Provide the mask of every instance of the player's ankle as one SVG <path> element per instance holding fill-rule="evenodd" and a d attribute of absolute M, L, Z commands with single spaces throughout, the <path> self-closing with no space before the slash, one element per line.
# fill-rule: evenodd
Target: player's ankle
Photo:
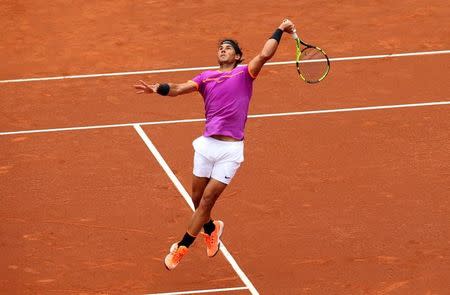
<path fill-rule="evenodd" d="M 184 246 L 188 248 L 195 240 L 196 237 L 191 235 L 190 235 L 187 231 L 180 242 L 178 242 L 178 246 Z"/>
<path fill-rule="evenodd" d="M 211 234 L 215 229 L 215 225 L 213 220 L 211 218 L 208 222 L 203 225 L 204 232 L 209 235 L 211 235 Z"/>

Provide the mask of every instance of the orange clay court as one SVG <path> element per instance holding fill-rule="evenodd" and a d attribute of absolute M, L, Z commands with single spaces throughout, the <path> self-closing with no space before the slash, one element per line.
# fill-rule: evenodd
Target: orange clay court
<path fill-rule="evenodd" d="M 444 0 L 392 1 L 224 1 L 19 1 L 5 0 L 0 3 L 2 37 L 0 48 L 0 294 L 318 294 L 408 294 L 438 295 L 450 294 L 450 49 L 449 2 Z M 314 86 L 300 81 L 293 64 L 266 64 L 255 83 L 246 133 L 246 161 L 216 205 L 212 215 L 226 221 L 222 252 L 213 259 L 207 258 L 201 241 L 196 241 L 177 269 L 168 273 L 162 263 L 171 243 L 180 238 L 192 213 L 185 199 L 191 188 L 193 140 L 202 133 L 203 101 L 198 93 L 175 98 L 136 95 L 132 86 L 139 78 L 151 82 L 183 82 L 193 78 L 201 70 L 174 70 L 216 65 L 216 41 L 222 37 L 233 37 L 243 45 L 246 62 L 256 55 L 282 18 L 291 18 L 304 39 L 325 49 L 333 60 L 328 78 Z M 285 34 L 272 62 L 291 61 L 295 58 L 295 43 Z M 126 73 L 128 72 L 170 69 L 166 72 Z M 76 75 L 114 73 L 114 75 L 72 77 Z"/>

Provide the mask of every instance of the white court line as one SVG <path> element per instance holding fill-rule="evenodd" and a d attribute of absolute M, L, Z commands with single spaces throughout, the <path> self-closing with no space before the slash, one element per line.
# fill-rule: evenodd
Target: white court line
<path fill-rule="evenodd" d="M 15 135 L 20 134 L 41 133 L 53 132 L 74 131 L 81 130 L 100 129 L 111 128 L 126 127 L 130 127 L 135 124 L 144 125 L 153 125 L 168 124 L 183 123 L 202 122 L 206 119 L 183 119 L 181 120 L 171 120 L 163 121 L 147 122 L 125 123 L 120 124 L 100 125 L 83 126 L 73 127 L 54 128 L 50 129 L 22 130 L 24 131 L 0 132 L 0 135 Z"/>
<path fill-rule="evenodd" d="M 45 81 L 53 80 L 76 79 L 88 78 L 105 77 L 124 76 L 133 75 L 154 74 L 178 72 L 195 71 L 200 71 L 214 69 L 218 69 L 218 66 L 204 66 L 202 67 L 179 68 L 169 69 L 149 70 L 137 71 L 96 74 L 83 74 L 79 75 L 57 76 L 51 77 L 31 78 L 0 80 L 0 83 L 18 83 L 22 82 Z M 361 56 L 329 58 L 333 62 L 342 61 L 360 60 L 371 59 L 377 59 L 401 57 L 419 56 L 428 55 L 450 54 L 450 50 L 442 50 L 438 51 L 429 51 L 417 52 L 401 53 L 385 54 Z M 285 61 L 281 62 L 271 62 L 264 64 L 267 66 L 271 66 L 291 64 L 295 64 L 295 61 Z"/>
<path fill-rule="evenodd" d="M 440 101 L 436 102 L 416 103 L 410 104 L 388 105 L 377 106 L 331 109 L 308 111 L 294 112 L 263 114 L 249 115 L 248 118 L 282 117 L 285 116 L 298 116 L 315 114 L 334 113 L 344 112 L 377 110 L 390 109 L 405 108 L 420 107 L 437 106 L 450 105 L 450 101 Z M 145 122 L 129 123 L 105 125 L 98 125 L 74 127 L 28 130 L 18 131 L 0 132 L 0 136 L 9 135 L 31 134 L 36 133 L 58 132 L 82 130 L 99 129 L 109 128 L 128 127 L 136 125 L 158 125 L 182 123 L 202 122 L 206 119 L 183 119 L 181 120 L 171 120 L 161 121 Z"/>
<path fill-rule="evenodd" d="M 208 293 L 221 292 L 225 292 L 241 290 L 248 290 L 248 288 L 246 287 L 236 287 L 234 288 L 213 289 L 204 290 L 186 291 L 175 292 L 165 293 L 160 293 L 144 294 L 147 295 L 170 295 L 189 294 L 197 294 Z"/>
<path fill-rule="evenodd" d="M 142 139 L 156 159 L 185 200 L 188 204 L 192 211 L 196 211 L 195 210 L 193 203 L 189 194 L 175 175 L 162 156 L 149 138 L 139 124 L 134 124 L 133 126 Z M 231 255 L 223 243 L 221 243 L 220 249 L 227 260 L 243 282 L 250 292 L 252 294 L 259 294 L 256 289 L 248 278 L 238 265 L 234 258 Z"/>

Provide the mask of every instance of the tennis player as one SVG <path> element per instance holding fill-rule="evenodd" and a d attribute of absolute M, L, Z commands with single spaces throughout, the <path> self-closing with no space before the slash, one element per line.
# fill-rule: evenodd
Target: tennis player
<path fill-rule="evenodd" d="M 192 192 L 192 200 L 196 209 L 191 219 L 186 232 L 180 241 L 171 245 L 169 253 L 165 258 L 164 262 L 167 270 L 173 270 L 187 253 L 189 247 L 200 233 L 205 237 L 207 256 L 212 257 L 218 253 L 220 245 L 220 240 L 224 227 L 223 221 L 211 219 L 211 211 L 218 198 L 231 181 L 244 159 L 244 128 L 246 123 L 252 91 L 253 81 L 258 75 L 265 63 L 273 57 L 284 32 L 292 34 L 295 28 L 293 23 L 289 20 L 285 19 L 266 42 L 261 52 L 245 66 L 237 66 L 243 61 L 243 53 L 237 41 L 230 39 L 224 39 L 219 42 L 217 56 L 220 69 L 203 72 L 188 82 L 179 84 L 169 83 L 158 83 L 150 85 L 141 80 L 139 84 L 134 85 L 138 93 L 157 93 L 164 96 L 176 96 L 197 91 L 204 97 L 206 123 L 203 135 L 193 141 L 194 153 Z"/>

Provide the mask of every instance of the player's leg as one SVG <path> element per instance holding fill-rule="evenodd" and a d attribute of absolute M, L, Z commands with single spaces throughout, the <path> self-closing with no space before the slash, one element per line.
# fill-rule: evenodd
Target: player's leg
<path fill-rule="evenodd" d="M 212 172 L 213 167 L 213 163 L 207 158 L 199 153 L 195 152 L 194 157 L 193 177 L 192 184 L 192 195 L 191 197 L 195 208 L 198 208 L 206 187 L 210 181 L 210 177 Z M 170 248 L 170 252 L 165 258 L 164 262 L 167 269 L 171 270 L 175 268 L 183 257 L 188 251 L 188 247 L 194 242 L 196 234 L 195 235 L 189 232 L 186 232 L 183 237 L 181 241 L 173 244 Z"/>
<path fill-rule="evenodd" d="M 222 192 L 223 192 L 227 185 L 215 179 L 211 179 L 207 185 L 205 189 L 199 205 L 191 219 L 190 223 L 188 227 L 188 233 L 196 237 L 200 232 L 204 224 L 210 220 L 210 216 L 212 208 Z"/>
<path fill-rule="evenodd" d="M 189 246 L 193 243 L 203 226 L 205 234 L 205 239 L 207 246 L 207 253 L 210 258 L 218 252 L 220 246 L 219 239 L 223 231 L 223 221 L 213 221 L 210 216 L 212 208 L 222 192 L 230 182 L 243 160 L 243 143 L 223 143 L 214 139 L 200 138 L 195 140 L 193 144 L 195 149 L 193 174 L 194 174 L 192 199 L 196 209 L 191 219 L 188 229 L 180 242 L 174 243 L 171 247 L 170 252 L 165 259 L 165 265 L 170 270 L 176 267 L 181 259 L 187 252 Z M 223 158 L 218 162 L 210 159 L 217 159 L 217 157 Z M 202 151 L 203 155 L 197 151 Z"/>
<path fill-rule="evenodd" d="M 187 254 L 189 246 L 193 243 L 205 223 L 210 220 L 210 213 L 216 201 L 227 185 L 211 178 L 207 185 L 198 207 L 192 217 L 187 231 L 180 242 L 173 244 L 170 249 L 170 253 L 166 256 L 164 262 L 167 269 L 170 270 L 174 269 L 179 263 L 182 258 Z M 221 228 L 219 224 L 216 229 L 216 232 L 222 231 L 223 227 Z M 212 257 L 218 252 L 218 246 L 217 249 Z"/>
<path fill-rule="evenodd" d="M 200 177 L 193 175 L 192 188 L 192 199 L 195 209 L 197 209 L 199 205 L 203 195 L 206 187 L 210 180 L 210 178 Z M 215 228 L 214 220 L 210 217 L 210 218 L 203 226 L 203 232 L 207 234 L 207 235 L 211 235 Z"/>
<path fill-rule="evenodd" d="M 237 144 L 228 144 L 226 143 L 221 146 L 215 148 L 218 149 L 223 148 L 223 155 L 227 155 L 219 161 L 214 163 L 212 171 L 210 173 L 211 179 L 205 189 L 201 200 L 192 218 L 186 234 L 186 242 L 187 244 L 197 236 L 203 226 L 207 252 L 207 256 L 212 257 L 216 255 L 220 247 L 220 237 L 223 233 L 224 223 L 219 220 L 213 221 L 211 218 L 211 211 L 215 203 L 220 195 L 235 175 L 240 166 L 243 152 L 243 145 L 239 143 Z M 238 162 L 234 160 L 238 158 Z M 208 223 L 204 223 L 207 219 Z M 183 244 L 182 240 L 179 244 Z"/>
<path fill-rule="evenodd" d="M 207 218 L 209 221 L 203 225 L 203 231 L 202 233 L 206 246 L 207 257 L 214 257 L 218 253 L 220 246 L 220 238 L 223 232 L 224 226 L 223 221 L 219 220 L 213 220 L 211 217 L 211 211 L 215 204 L 218 198 L 224 190 L 226 188 L 227 184 L 212 178 L 210 182 L 211 185 L 208 185 L 205 191 L 204 195 L 200 204 L 194 215 L 201 216 L 203 213 L 203 217 L 200 217 L 200 223 Z M 195 216 L 193 216 L 190 226 L 195 226 Z"/>
<path fill-rule="evenodd" d="M 210 216 L 209 222 L 203 225 L 204 230 L 202 234 L 203 234 L 206 246 L 207 257 L 214 257 L 218 253 L 220 246 L 220 238 L 223 233 L 224 227 L 224 222 L 220 220 L 213 220 Z M 213 181 L 227 185 L 229 184 L 240 166 L 240 162 L 230 161 L 220 161 L 214 165 L 213 170 L 211 174 Z"/>
<path fill-rule="evenodd" d="M 203 195 L 203 193 L 210 179 L 213 170 L 214 164 L 210 159 L 199 153 L 195 151 L 193 162 L 193 169 L 192 190 L 192 194 L 191 198 L 193 202 L 195 209 L 197 208 Z"/>
<path fill-rule="evenodd" d="M 241 163 L 230 161 L 225 162 L 220 162 L 215 164 L 211 173 L 211 178 L 206 187 L 198 207 L 195 212 L 191 220 L 188 230 L 189 233 L 196 236 L 206 222 L 211 221 L 210 217 L 211 211 L 216 201 L 225 188 L 231 181 L 239 167 Z M 206 230 L 204 230 L 208 234 L 212 233 L 210 231 Z M 214 229 L 214 225 L 212 225 L 212 232 Z"/>
<path fill-rule="evenodd" d="M 196 152 L 194 155 L 194 166 L 193 170 L 192 191 L 192 196 L 191 196 L 195 209 L 197 209 L 203 196 L 206 187 L 210 180 L 211 175 L 214 167 L 214 163 L 204 156 Z M 212 218 L 205 223 L 203 227 L 205 232 L 209 234 L 214 230 L 214 224 Z"/>
<path fill-rule="evenodd" d="M 192 194 L 191 198 L 193 202 L 195 209 L 198 208 L 200 201 L 202 198 L 205 189 L 210 179 L 209 177 L 202 177 L 196 176 L 194 173 L 192 180 Z"/>

